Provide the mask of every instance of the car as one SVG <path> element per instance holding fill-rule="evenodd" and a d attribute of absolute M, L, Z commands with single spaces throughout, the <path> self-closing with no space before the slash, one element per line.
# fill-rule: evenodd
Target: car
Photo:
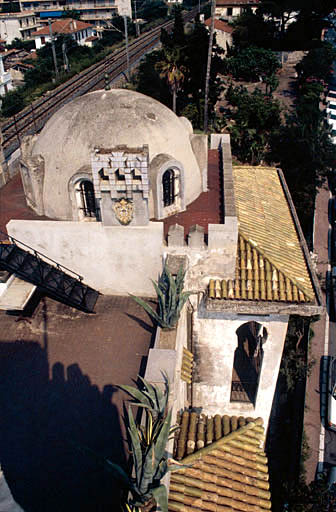
<path fill-rule="evenodd" d="M 329 361 L 328 374 L 328 408 L 327 425 L 329 429 L 336 431 L 336 357 L 331 356 Z"/>

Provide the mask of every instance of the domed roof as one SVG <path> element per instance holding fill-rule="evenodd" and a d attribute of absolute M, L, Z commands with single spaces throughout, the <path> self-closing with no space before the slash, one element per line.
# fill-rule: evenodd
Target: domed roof
<path fill-rule="evenodd" d="M 171 110 L 157 101 L 140 93 L 124 89 L 114 89 L 109 91 L 101 90 L 87 94 L 70 102 L 53 115 L 37 138 L 32 149 L 32 156 L 42 155 L 45 163 L 45 169 L 43 193 L 44 206 L 46 215 L 50 217 L 67 219 L 71 219 L 71 207 L 68 198 L 68 190 L 69 180 L 81 170 L 90 168 L 91 154 L 95 147 L 110 149 L 121 144 L 131 147 L 140 147 L 146 143 L 149 147 L 149 160 L 151 161 L 156 155 L 164 153 L 170 155 L 176 160 L 181 162 L 185 170 L 186 186 L 186 203 L 188 204 L 198 196 L 201 190 L 201 173 L 191 145 L 190 137 L 192 130 L 191 124 L 177 117 Z"/>

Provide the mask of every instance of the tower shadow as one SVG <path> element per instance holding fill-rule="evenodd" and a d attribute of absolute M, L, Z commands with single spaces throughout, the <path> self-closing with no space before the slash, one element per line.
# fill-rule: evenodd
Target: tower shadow
<path fill-rule="evenodd" d="M 0 461 L 8 483 L 15 499 L 26 512 L 104 512 L 119 511 L 121 487 L 105 469 L 102 460 L 104 456 L 126 468 L 126 461 L 118 411 L 113 402 L 113 395 L 117 389 L 107 384 L 101 392 L 82 371 L 76 363 L 65 368 L 60 362 L 53 365 L 50 379 L 47 351 L 36 342 L 14 341 L 0 343 Z"/>

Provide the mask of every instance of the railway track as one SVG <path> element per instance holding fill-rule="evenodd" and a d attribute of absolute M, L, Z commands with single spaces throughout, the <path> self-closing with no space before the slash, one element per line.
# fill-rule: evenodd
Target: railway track
<path fill-rule="evenodd" d="M 37 100 L 18 114 L 2 124 L 3 146 L 6 158 L 21 145 L 22 136 L 32 134 L 39 132 L 50 117 L 59 109 L 64 105 L 75 98 L 89 92 L 103 88 L 105 84 L 105 75 L 108 74 L 110 83 L 112 81 L 127 70 L 127 61 L 125 47 L 106 57 L 101 61 L 86 69 L 55 89 L 51 92 L 43 97 Z M 163 28 L 167 30 L 171 29 L 173 25 L 173 20 L 170 20 L 142 35 L 129 44 L 129 60 L 131 65 L 138 61 L 143 55 L 152 49 L 159 43 L 161 30 Z M 197 12 L 197 8 L 184 15 L 184 20 L 188 21 L 194 17 Z"/>

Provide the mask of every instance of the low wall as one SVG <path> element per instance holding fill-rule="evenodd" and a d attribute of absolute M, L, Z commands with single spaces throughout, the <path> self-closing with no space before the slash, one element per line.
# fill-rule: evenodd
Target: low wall
<path fill-rule="evenodd" d="M 84 282 L 101 292 L 105 294 L 127 295 L 129 293 L 145 296 L 153 296 L 155 293 L 150 279 L 157 280 L 159 274 L 162 270 L 162 256 L 163 224 L 158 222 L 151 223 L 146 226 L 126 227 L 121 226 L 105 227 L 100 223 L 92 222 L 78 222 L 11 220 L 7 225 L 8 234 L 12 236 L 84 277 Z"/>

